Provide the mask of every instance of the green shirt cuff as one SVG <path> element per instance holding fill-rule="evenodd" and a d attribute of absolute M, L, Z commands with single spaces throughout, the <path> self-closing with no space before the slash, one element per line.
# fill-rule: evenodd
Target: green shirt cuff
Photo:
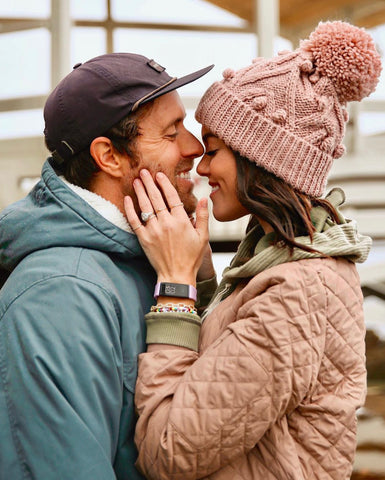
<path fill-rule="evenodd" d="M 164 344 L 180 346 L 193 350 L 198 351 L 198 345 L 201 323 L 201 318 L 197 315 L 188 313 L 164 312 L 151 312 L 145 315 L 145 319 L 147 327 L 147 335 L 146 340 L 147 344 Z"/>

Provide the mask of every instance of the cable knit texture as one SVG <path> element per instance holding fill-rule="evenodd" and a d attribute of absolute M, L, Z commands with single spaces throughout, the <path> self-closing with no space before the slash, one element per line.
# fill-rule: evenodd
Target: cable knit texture
<path fill-rule="evenodd" d="M 302 41 L 299 48 L 293 52 L 283 52 L 272 59 L 256 58 L 252 64 L 236 72 L 230 69 L 223 71 L 223 81 L 214 83 L 203 96 L 196 113 L 197 120 L 226 142 L 232 149 L 281 178 L 298 190 L 316 197 L 323 195 L 327 177 L 334 159 L 341 157 L 346 150 L 342 142 L 348 117 L 346 106 L 347 101 L 360 101 L 375 90 L 381 70 L 381 61 L 372 38 L 365 30 L 340 21 L 320 24 L 307 40 Z"/>

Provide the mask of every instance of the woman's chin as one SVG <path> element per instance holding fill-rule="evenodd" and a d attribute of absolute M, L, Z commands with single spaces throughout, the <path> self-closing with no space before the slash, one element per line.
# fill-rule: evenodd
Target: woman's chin
<path fill-rule="evenodd" d="M 213 211 L 213 215 L 216 220 L 220 222 L 226 222 L 231 221 L 236 219 L 234 218 L 226 212 L 220 211 L 216 211 L 214 208 Z"/>
<path fill-rule="evenodd" d="M 228 210 L 219 209 L 217 208 L 213 205 L 212 213 L 215 219 L 220 222 L 228 222 L 232 221 L 237 220 L 249 214 L 247 211 L 237 212 L 232 212 Z"/>

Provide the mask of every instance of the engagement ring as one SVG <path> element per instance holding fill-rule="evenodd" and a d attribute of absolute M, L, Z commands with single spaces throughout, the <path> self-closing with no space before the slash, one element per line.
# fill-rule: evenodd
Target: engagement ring
<path fill-rule="evenodd" d="M 150 219 L 156 215 L 152 212 L 141 212 L 141 218 L 143 222 L 147 222 Z"/>

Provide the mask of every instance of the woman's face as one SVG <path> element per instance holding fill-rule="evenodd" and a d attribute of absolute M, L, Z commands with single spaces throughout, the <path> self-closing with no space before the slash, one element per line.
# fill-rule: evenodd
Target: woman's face
<path fill-rule="evenodd" d="M 213 205 L 213 215 L 219 221 L 230 221 L 235 220 L 249 214 L 246 208 L 239 202 L 236 191 L 237 178 L 236 161 L 235 156 L 228 146 L 203 125 L 202 130 L 202 137 L 205 148 L 205 153 L 197 167 L 197 173 L 208 178 L 208 182 L 212 189 L 210 195 Z"/>

